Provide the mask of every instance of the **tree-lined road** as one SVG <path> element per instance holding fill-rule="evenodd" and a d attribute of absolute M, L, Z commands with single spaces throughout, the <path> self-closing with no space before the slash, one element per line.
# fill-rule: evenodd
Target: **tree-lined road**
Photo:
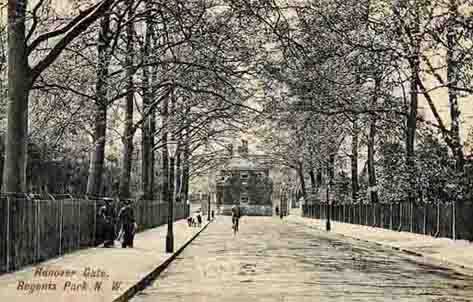
<path fill-rule="evenodd" d="M 209 226 L 169 267 L 153 284 L 133 298 L 132 302 L 165 301 L 197 301 L 208 302 L 219 301 L 402 301 L 473 301 L 473 278 L 460 275 L 450 270 L 433 267 L 415 261 L 406 255 L 382 248 L 374 244 L 357 241 L 308 227 L 304 225 L 283 221 L 273 217 L 243 217 L 239 234 L 235 238 L 232 234 L 230 217 L 218 216 L 216 221 Z"/>

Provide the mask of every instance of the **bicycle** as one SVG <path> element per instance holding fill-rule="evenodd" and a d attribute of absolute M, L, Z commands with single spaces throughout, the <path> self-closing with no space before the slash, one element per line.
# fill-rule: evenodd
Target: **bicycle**
<path fill-rule="evenodd" d="M 239 218 L 237 217 L 232 217 L 232 228 L 234 232 L 234 234 L 235 236 L 238 231 L 239 227 Z"/>

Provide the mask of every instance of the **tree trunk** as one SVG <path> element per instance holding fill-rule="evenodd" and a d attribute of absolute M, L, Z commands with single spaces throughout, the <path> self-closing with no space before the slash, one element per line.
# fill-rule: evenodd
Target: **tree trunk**
<path fill-rule="evenodd" d="M 152 98 L 154 90 L 151 86 L 150 77 L 150 71 L 149 60 L 154 43 L 154 32 L 151 14 L 152 5 L 151 1 L 146 1 L 146 29 L 144 45 L 144 59 L 145 65 L 143 68 L 142 78 L 143 86 L 143 105 L 144 111 L 148 114 L 142 128 L 142 189 L 145 198 L 150 200 L 154 198 L 154 169 L 155 165 L 154 148 L 155 116 L 154 110 L 150 112 L 147 112 L 152 104 Z M 156 72 L 151 76 L 155 76 Z"/>
<path fill-rule="evenodd" d="M 144 199 L 148 200 L 152 199 L 150 188 L 151 181 L 149 175 L 149 168 L 151 164 L 150 159 L 150 153 L 152 153 L 152 147 L 150 139 L 151 135 L 150 118 L 145 116 L 145 120 L 142 126 L 141 157 L 141 174 L 143 197 Z M 143 112 L 146 112 L 151 104 L 150 96 L 149 66 L 147 66 L 150 52 L 151 34 L 151 29 L 147 19 L 146 26 L 146 31 L 144 45 L 144 56 L 145 66 L 143 66 L 142 73 Z"/>
<path fill-rule="evenodd" d="M 176 185 L 175 192 L 176 196 L 179 196 L 179 198 L 182 198 L 181 193 L 182 195 L 182 153 L 180 152 L 178 152 L 176 158 L 176 164 L 175 181 Z"/>
<path fill-rule="evenodd" d="M 311 181 L 311 186 L 314 191 L 316 187 L 316 179 L 315 174 L 313 168 L 311 168 L 309 172 L 309 176 Z"/>
<path fill-rule="evenodd" d="M 105 141 L 106 131 L 106 117 L 107 111 L 106 106 L 97 103 L 95 106 L 95 123 L 93 139 L 95 143 L 95 147 L 91 154 L 87 187 L 87 195 L 94 196 L 98 196 L 101 194 L 102 184 L 102 176 L 104 168 Z"/>
<path fill-rule="evenodd" d="M 313 168 L 311 168 L 309 172 L 310 179 L 311 181 L 311 185 L 313 193 L 315 193 L 317 188 L 317 184 L 315 174 Z"/>
<path fill-rule="evenodd" d="M 189 152 L 187 151 L 186 150 L 184 157 L 183 177 L 183 181 L 182 179 L 183 185 L 183 200 L 186 201 L 189 199 L 189 179 L 190 181 L 189 169 L 188 156 Z"/>
<path fill-rule="evenodd" d="M 176 136 L 175 132 L 177 127 L 176 122 L 176 100 L 175 93 L 174 89 L 171 95 L 168 114 L 169 114 L 168 121 L 169 128 L 167 130 L 169 131 L 170 139 L 175 142 Z M 176 189 L 175 182 L 175 173 L 176 167 L 175 162 L 177 149 L 174 154 L 170 154 L 169 169 L 169 194 L 170 192 L 173 203 L 175 201 L 174 197 L 175 189 Z"/>
<path fill-rule="evenodd" d="M 162 140 L 161 144 L 162 144 L 161 150 L 162 164 L 161 182 L 162 186 L 162 196 L 161 200 L 168 202 L 169 194 L 169 189 L 168 180 L 169 174 L 168 157 L 167 140 L 168 132 L 167 134 L 168 120 L 168 97 L 162 100 L 161 109 L 162 133 Z"/>
<path fill-rule="evenodd" d="M 319 168 L 317 168 L 317 175 L 316 180 L 317 188 L 319 188 L 322 184 L 322 170 L 319 166 Z"/>
<path fill-rule="evenodd" d="M 378 202 L 377 185 L 376 174 L 374 160 L 374 149 L 376 130 L 376 119 L 373 117 L 370 123 L 369 139 L 368 144 L 368 164 L 369 182 L 371 202 L 376 203 Z"/>
<path fill-rule="evenodd" d="M 447 73 L 448 91 L 450 111 L 451 121 L 451 127 L 450 131 L 452 140 L 452 144 L 454 148 L 452 152 L 456 160 L 456 169 L 459 173 L 463 172 L 464 162 L 464 156 L 460 138 L 460 113 L 458 101 L 458 97 L 456 88 L 458 84 L 458 71 L 456 50 L 457 46 L 455 41 L 456 35 L 454 26 L 455 18 L 458 16 L 456 0 L 450 0 L 449 10 L 450 18 L 447 31 L 447 50 L 446 57 L 447 65 Z"/>
<path fill-rule="evenodd" d="M 149 127 L 150 133 L 149 137 L 150 151 L 148 155 L 149 157 L 148 161 L 149 163 L 148 169 L 147 169 L 149 185 L 148 192 L 150 199 L 154 199 L 155 195 L 154 185 L 155 179 L 155 164 L 154 143 L 154 134 L 156 130 L 155 121 L 155 115 L 154 110 L 151 114 L 150 112 L 149 121 Z"/>
<path fill-rule="evenodd" d="M 134 98 L 133 75 L 132 71 L 133 65 L 133 22 L 131 22 L 132 9 L 132 1 L 128 0 L 128 22 L 126 31 L 127 37 L 127 52 L 126 56 L 127 84 L 126 107 L 124 136 L 123 139 L 123 158 L 120 178 L 119 199 L 125 199 L 130 198 L 130 183 L 133 149 L 133 139 L 135 131 L 133 125 Z"/>
<path fill-rule="evenodd" d="M 189 150 L 189 128 L 190 124 L 188 118 L 187 120 L 188 113 L 189 115 L 190 109 L 186 107 L 186 113 L 184 117 L 185 128 L 183 136 L 184 147 L 183 156 L 182 179 L 182 183 L 183 189 L 182 188 L 183 197 L 182 199 L 185 203 L 189 198 L 189 161 L 190 157 Z"/>
<path fill-rule="evenodd" d="M 6 145 L 5 150 L 5 166 L 3 174 L 3 192 L 17 192 L 26 191 L 27 140 L 28 122 L 28 100 L 29 92 L 33 84 L 43 71 L 51 65 L 68 45 L 108 10 L 113 1 L 109 0 L 103 2 L 98 6 L 91 6 L 85 13 L 70 22 L 76 25 L 64 34 L 55 46 L 41 58 L 33 68 L 29 68 L 28 61 L 27 45 L 25 28 L 26 12 L 28 5 L 28 0 L 8 0 L 8 96 L 9 100 L 7 111 L 8 116 Z M 41 45 L 43 40 L 38 38 L 29 45 L 32 51 Z M 58 36 L 52 30 L 52 37 Z"/>
<path fill-rule="evenodd" d="M 151 183 L 149 175 L 149 167 L 151 163 L 150 160 L 150 153 L 152 153 L 150 141 L 150 131 L 149 122 L 147 121 L 143 124 L 142 131 L 142 162 L 141 160 L 142 166 L 142 184 L 143 198 L 148 200 L 152 198 L 150 190 L 150 185 Z M 143 103 L 145 103 L 144 98 L 143 99 Z"/>
<path fill-rule="evenodd" d="M 370 119 L 370 125 L 368 141 L 368 171 L 369 177 L 370 197 L 372 203 L 377 203 L 378 201 L 377 185 L 375 165 L 374 157 L 375 151 L 376 126 L 376 118 L 375 114 L 371 114 Z M 377 92 L 380 87 L 380 82 L 377 78 L 375 85 L 375 94 L 374 99 L 373 106 L 376 107 L 377 99 Z"/>
<path fill-rule="evenodd" d="M 9 0 L 8 3 L 8 84 L 7 133 L 5 147 L 5 164 L 3 174 L 3 192 L 26 192 L 27 142 L 28 120 L 28 98 L 31 85 L 30 70 L 26 53 L 25 22 L 25 11 L 28 0 L 19 1 Z"/>
<path fill-rule="evenodd" d="M 307 196 L 305 184 L 304 175 L 303 166 L 302 162 L 300 162 L 298 171 L 299 177 L 301 184 L 301 189 L 304 200 L 307 202 Z"/>
<path fill-rule="evenodd" d="M 90 160 L 87 188 L 87 195 L 94 196 L 98 196 L 101 194 L 102 184 L 102 176 L 104 168 L 104 160 L 106 137 L 107 108 L 108 104 L 107 99 L 107 84 L 108 70 L 110 62 L 110 54 L 108 53 L 108 49 L 110 41 L 110 17 L 108 13 L 101 19 L 101 26 L 98 41 L 98 60 L 96 90 L 97 99 L 95 105 L 95 121 L 93 139 L 95 144 L 95 148 L 92 152 Z"/>
<path fill-rule="evenodd" d="M 25 11 L 27 4 L 26 0 L 22 1 L 8 0 L 8 82 L 7 135 L 5 145 L 5 160 L 3 174 L 3 184 L 2 189 L 4 193 L 26 192 L 27 146 L 28 116 L 28 98 L 31 82 L 26 52 L 25 29 Z M 25 237 L 23 225 L 26 217 L 26 207 L 23 202 L 12 202 L 8 208 L 7 203 L 3 198 L 0 208 L 0 265 L 4 265 L 3 261 L 9 254 L 10 264 L 9 269 L 14 270 L 24 248 L 23 240 L 19 240 Z M 10 224 L 5 223 L 8 214 L 10 218 Z M 10 247 L 5 243 L 9 237 Z"/>
<path fill-rule="evenodd" d="M 354 116 L 353 124 L 352 145 L 351 168 L 351 172 L 352 194 L 352 202 L 354 203 L 357 201 L 358 197 L 358 190 L 359 186 L 358 181 L 358 137 L 359 133 L 358 124 L 358 117 Z"/>
<path fill-rule="evenodd" d="M 154 144 L 154 134 L 155 124 L 154 120 L 155 116 L 154 114 L 150 114 L 143 125 L 142 130 L 142 187 L 143 193 L 145 198 L 150 200 L 154 198 L 154 158 L 155 160 L 153 148 Z M 151 102 L 150 103 L 149 92 L 145 92 L 148 96 L 143 98 L 143 103 L 146 104 L 145 108 L 150 106 Z M 150 91 L 147 88 L 146 91 Z"/>
<path fill-rule="evenodd" d="M 411 74 L 412 72 L 410 83 L 410 105 L 408 118 L 407 123 L 406 150 L 406 160 L 409 177 L 411 181 L 408 192 L 408 201 L 412 204 L 415 200 L 414 188 L 415 184 L 415 142 L 417 119 L 418 98 L 417 89 L 417 76 L 419 72 L 419 57 L 414 57 L 410 62 Z"/>

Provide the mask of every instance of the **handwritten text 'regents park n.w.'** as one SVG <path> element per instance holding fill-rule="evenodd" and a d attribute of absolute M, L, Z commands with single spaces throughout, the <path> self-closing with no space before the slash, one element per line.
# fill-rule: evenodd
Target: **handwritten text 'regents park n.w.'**
<path fill-rule="evenodd" d="M 85 267 L 82 271 L 71 269 L 55 269 L 43 267 L 34 268 L 33 279 L 27 281 L 23 280 L 19 280 L 16 287 L 18 291 L 23 291 L 29 293 L 38 292 L 57 291 L 57 290 L 73 292 L 86 291 L 94 291 L 98 292 L 103 290 L 104 286 L 103 281 L 109 278 L 109 276 L 104 270 L 97 268 Z M 111 290 L 114 291 L 121 290 L 121 281 L 112 281 Z"/>

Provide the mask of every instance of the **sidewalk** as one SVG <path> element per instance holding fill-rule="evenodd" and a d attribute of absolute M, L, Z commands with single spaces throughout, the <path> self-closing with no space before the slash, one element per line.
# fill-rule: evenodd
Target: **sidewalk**
<path fill-rule="evenodd" d="M 473 244 L 463 240 L 454 240 L 446 238 L 437 238 L 429 236 L 404 232 L 400 232 L 379 228 L 331 221 L 331 232 L 356 239 L 366 241 L 373 242 L 380 245 L 402 251 L 409 254 L 425 258 L 437 264 L 454 269 L 464 274 L 473 275 Z M 326 220 L 323 220 L 301 217 L 297 210 L 291 212 L 292 215 L 288 216 L 286 220 L 325 230 L 325 226 Z"/>
<path fill-rule="evenodd" d="M 22 270 L 0 276 L 0 301 L 28 302 L 32 301 L 45 302 L 65 301 L 69 302 L 84 301 L 119 301 L 137 289 L 137 284 L 142 285 L 150 276 L 159 273 L 178 253 L 182 249 L 206 227 L 205 222 L 201 228 L 189 228 L 185 220 L 181 220 L 174 223 L 174 254 L 165 254 L 165 241 L 167 229 L 167 224 L 135 235 L 134 249 L 123 249 L 116 244 L 116 248 L 92 248 L 79 251 L 26 268 Z"/>

